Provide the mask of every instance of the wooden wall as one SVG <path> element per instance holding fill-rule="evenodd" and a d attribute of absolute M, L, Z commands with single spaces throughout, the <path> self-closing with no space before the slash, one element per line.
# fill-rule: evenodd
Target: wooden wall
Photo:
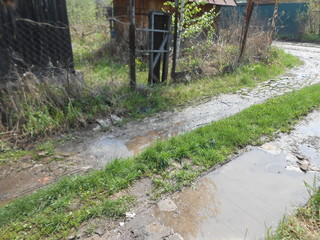
<path fill-rule="evenodd" d="M 10 69 L 16 66 L 18 71 L 22 72 L 26 71 L 32 67 L 33 69 L 44 73 L 49 66 L 53 66 L 59 68 L 73 68 L 73 58 L 70 34 L 69 29 L 67 12 L 65 0 L 15 0 L 15 4 L 14 8 L 8 5 L 2 0 L 0 0 L 0 63 L 6 62 L 5 67 L 0 67 L 0 75 L 5 77 L 10 71 Z"/>
<path fill-rule="evenodd" d="M 128 39 L 127 32 L 128 34 L 128 26 L 129 20 L 128 15 L 128 11 L 130 3 L 130 0 L 114 0 L 113 3 L 115 17 L 123 23 L 115 22 L 115 28 L 117 36 L 117 39 Z M 136 12 L 137 14 L 136 19 L 136 23 L 138 28 L 148 28 L 148 21 L 147 16 L 138 15 L 140 13 L 148 13 L 153 10 L 158 10 L 167 9 L 169 8 L 163 5 L 168 0 L 136 0 Z M 205 11 L 209 11 L 215 5 L 207 4 L 200 7 Z M 215 6 L 217 11 L 220 11 L 220 6 Z"/>

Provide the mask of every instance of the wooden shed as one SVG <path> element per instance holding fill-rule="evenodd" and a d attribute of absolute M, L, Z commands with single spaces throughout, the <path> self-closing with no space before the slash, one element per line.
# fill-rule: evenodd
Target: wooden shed
<path fill-rule="evenodd" d="M 15 73 L 23 73 L 31 70 L 40 74 L 46 74 L 49 70 L 61 68 L 62 69 L 73 69 L 73 58 L 67 11 L 66 4 L 66 0 L 9 0 L 0 0 L 0 83 L 11 77 L 15 78 Z"/>
<path fill-rule="evenodd" d="M 126 32 L 129 20 L 129 10 L 130 0 L 113 0 L 113 9 L 114 29 L 114 35 L 118 39 L 123 38 L 126 34 Z M 148 24 L 148 19 L 147 17 L 149 12 L 152 11 L 166 9 L 166 6 L 163 4 L 169 0 L 136 0 L 136 23 L 138 27 L 146 28 Z M 202 6 L 203 11 L 208 11 L 214 7 L 219 13 L 221 6 L 236 6 L 235 0 L 191 0 L 188 2 L 195 2 L 193 1 L 202 2 L 206 2 L 206 4 Z"/>

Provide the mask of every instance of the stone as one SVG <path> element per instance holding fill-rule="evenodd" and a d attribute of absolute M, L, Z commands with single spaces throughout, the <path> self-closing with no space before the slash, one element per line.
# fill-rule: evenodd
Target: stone
<path fill-rule="evenodd" d="M 136 213 L 132 213 L 128 212 L 126 214 L 126 218 L 130 218 L 133 219 L 136 215 Z"/>
<path fill-rule="evenodd" d="M 99 119 L 95 121 L 102 127 L 106 127 L 104 128 L 109 127 L 111 126 L 111 121 L 108 119 Z"/>
<path fill-rule="evenodd" d="M 306 158 L 305 157 L 301 155 L 296 155 L 296 156 L 298 160 L 302 160 Z"/>
<path fill-rule="evenodd" d="M 184 240 L 184 239 L 180 234 L 176 233 L 173 235 L 169 236 L 168 240 Z"/>
<path fill-rule="evenodd" d="M 111 118 L 113 122 L 120 122 L 123 120 L 121 118 L 115 115 L 111 115 Z"/>
<path fill-rule="evenodd" d="M 22 163 L 21 166 L 22 169 L 27 169 L 32 167 L 33 165 L 29 163 Z"/>
<path fill-rule="evenodd" d="M 99 228 L 94 232 L 101 237 L 104 235 L 105 231 L 104 229 L 100 228 Z"/>
<path fill-rule="evenodd" d="M 304 160 L 299 162 L 298 163 L 300 168 L 303 172 L 307 172 L 309 168 L 310 164 L 310 162 L 306 160 Z"/>
<path fill-rule="evenodd" d="M 156 239 L 161 239 L 171 234 L 171 229 L 163 225 L 158 222 L 154 222 L 150 224 L 145 226 L 145 230 L 147 234 L 146 233 L 145 239 L 151 240 Z"/>
<path fill-rule="evenodd" d="M 49 153 L 46 151 L 41 151 L 43 152 L 39 152 L 38 155 L 38 156 L 43 157 L 47 155 Z"/>
<path fill-rule="evenodd" d="M 167 199 L 162 200 L 157 204 L 160 210 L 160 211 L 164 211 L 168 212 L 172 211 L 176 211 L 177 207 L 177 206 L 174 201 L 170 198 L 167 198 Z"/>

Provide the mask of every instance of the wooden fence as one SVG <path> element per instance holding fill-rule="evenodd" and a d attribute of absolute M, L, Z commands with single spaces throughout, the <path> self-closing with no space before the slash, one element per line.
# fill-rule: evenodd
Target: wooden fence
<path fill-rule="evenodd" d="M 67 11 L 66 6 L 66 0 L 0 0 L 0 82 L 8 81 L 13 72 L 23 73 L 29 71 L 40 74 L 46 74 L 47 71 L 61 68 L 73 70 L 73 58 Z"/>

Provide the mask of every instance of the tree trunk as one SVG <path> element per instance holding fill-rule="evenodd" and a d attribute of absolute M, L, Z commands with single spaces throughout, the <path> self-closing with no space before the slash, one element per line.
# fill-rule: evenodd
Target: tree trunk
<path fill-rule="evenodd" d="M 184 21 L 184 14 L 185 2 L 187 1 L 183 0 L 182 0 L 180 6 L 180 22 L 178 31 L 177 42 L 177 54 L 176 59 L 180 58 L 179 57 L 181 45 L 182 36 Z"/>
<path fill-rule="evenodd" d="M 276 29 L 276 23 L 278 16 L 279 0 L 276 0 L 275 4 L 274 9 L 272 20 L 270 33 L 269 36 L 269 45 L 271 45 L 273 41 Z"/>

